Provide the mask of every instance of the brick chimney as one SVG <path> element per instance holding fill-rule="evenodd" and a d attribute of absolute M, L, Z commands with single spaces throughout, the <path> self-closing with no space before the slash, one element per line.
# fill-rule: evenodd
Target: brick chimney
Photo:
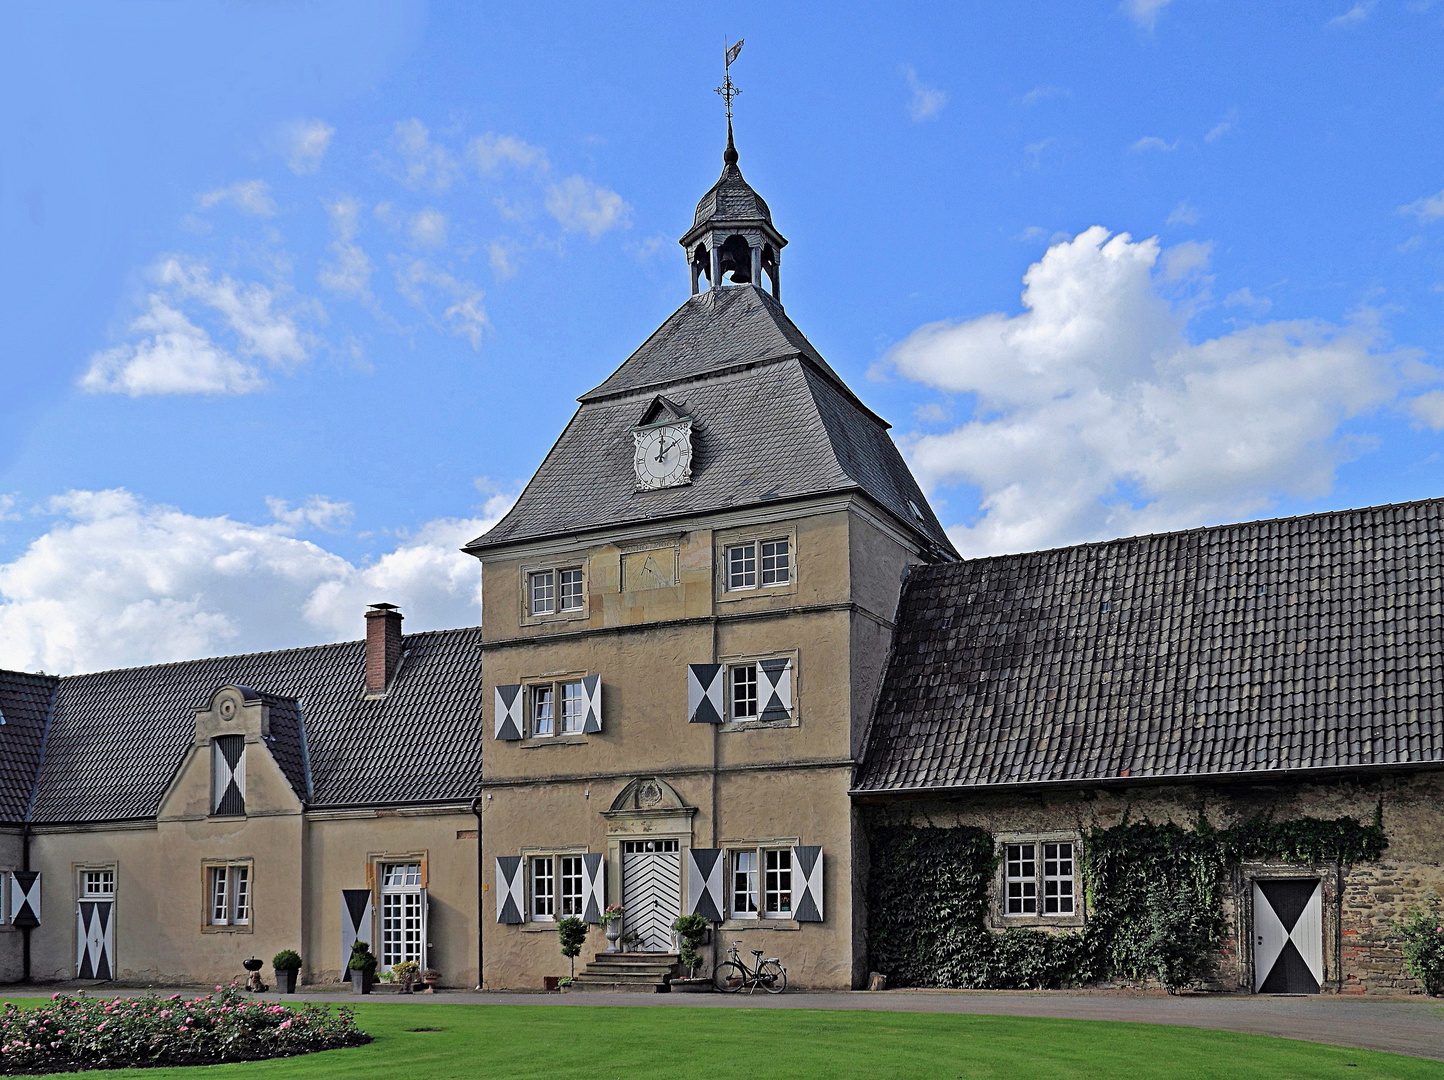
<path fill-rule="evenodd" d="M 366 689 L 368 694 L 380 694 L 385 692 L 400 663 L 402 653 L 401 640 L 402 615 L 395 605 L 384 603 L 370 605 L 366 613 Z"/>

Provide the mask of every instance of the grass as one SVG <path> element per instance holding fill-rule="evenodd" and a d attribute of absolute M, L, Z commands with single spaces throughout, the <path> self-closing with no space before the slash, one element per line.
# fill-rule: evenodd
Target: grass
<path fill-rule="evenodd" d="M 374 1080 L 379 1076 L 405 1076 L 429 1080 L 721 1080 L 752 1075 L 791 1080 L 854 1078 L 870 1080 L 980 1080 L 1106 1078 L 1200 1080 L 1444 1078 L 1444 1062 L 1253 1035 L 1156 1025 L 988 1016 L 854 1011 L 373 1003 L 355 1008 L 361 1026 L 376 1038 L 370 1045 L 266 1062 L 204 1067 L 204 1080 Z M 106 1078 L 144 1080 L 196 1080 L 195 1068 L 109 1071 Z"/>

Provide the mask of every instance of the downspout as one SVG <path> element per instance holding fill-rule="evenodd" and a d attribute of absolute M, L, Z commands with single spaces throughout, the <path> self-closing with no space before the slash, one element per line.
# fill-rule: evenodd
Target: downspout
<path fill-rule="evenodd" d="M 481 804 L 484 797 L 478 796 L 472 800 L 471 810 L 477 819 L 477 870 L 478 874 L 477 889 L 477 903 L 476 908 L 478 917 L 477 938 L 478 979 L 475 989 L 481 991 L 484 979 L 483 968 L 484 949 L 483 944 L 484 910 L 484 887 L 485 879 L 482 854 L 482 817 Z"/>
<path fill-rule="evenodd" d="M 22 982 L 31 983 L 31 932 L 33 928 L 29 925 L 22 927 Z M 32 834 L 28 821 L 23 825 L 22 864 L 22 871 L 30 871 L 30 842 Z"/>

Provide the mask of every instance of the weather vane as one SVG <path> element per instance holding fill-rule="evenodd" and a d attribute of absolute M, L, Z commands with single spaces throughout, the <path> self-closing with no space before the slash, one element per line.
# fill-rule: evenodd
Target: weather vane
<path fill-rule="evenodd" d="M 714 91 L 724 98 L 726 109 L 726 115 L 730 132 L 733 99 L 743 91 L 735 86 L 730 78 L 730 65 L 737 60 L 745 40 L 740 40 L 726 49 L 724 63 L 724 84 Z"/>

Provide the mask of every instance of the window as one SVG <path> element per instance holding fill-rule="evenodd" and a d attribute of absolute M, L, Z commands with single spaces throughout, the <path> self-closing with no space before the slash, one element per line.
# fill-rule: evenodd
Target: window
<path fill-rule="evenodd" d="M 792 911 L 792 866 L 790 849 L 766 849 L 763 853 L 765 865 L 764 882 L 764 915 L 770 918 L 790 918 Z"/>
<path fill-rule="evenodd" d="M 214 865 L 209 868 L 209 924 L 215 926 L 248 926 L 250 922 L 250 887 L 249 864 L 236 864 Z"/>
<path fill-rule="evenodd" d="M 583 578 L 581 567 L 560 570 L 560 577 L 561 599 L 560 610 L 564 612 L 579 611 L 584 607 Z"/>
<path fill-rule="evenodd" d="M 731 914 L 735 918 L 756 918 L 758 913 L 757 879 L 758 859 L 758 851 L 744 850 L 732 852 Z"/>
<path fill-rule="evenodd" d="M 424 964 L 425 897 L 421 884 L 421 867 L 419 863 L 391 863 L 382 865 L 381 910 L 381 967 L 387 971 L 404 960 Z"/>
<path fill-rule="evenodd" d="M 537 920 L 549 921 L 555 919 L 555 883 L 552 857 L 540 857 L 532 859 L 532 917 Z"/>
<path fill-rule="evenodd" d="M 1006 914 L 1012 916 L 1037 914 L 1036 845 L 1031 843 L 1006 845 L 1005 871 L 1006 875 Z"/>
<path fill-rule="evenodd" d="M 1043 843 L 1044 863 L 1044 914 L 1055 915 L 1070 915 L 1074 913 L 1074 869 L 1073 846 L 1072 842 L 1052 843 Z"/>
<path fill-rule="evenodd" d="M 532 735 L 537 736 L 549 736 L 555 733 L 555 687 L 550 684 L 534 686 L 531 689 L 532 717 Z"/>
<path fill-rule="evenodd" d="M 529 574 L 530 614 L 535 615 L 553 614 L 555 608 L 555 582 L 553 570 L 538 572 Z"/>
<path fill-rule="evenodd" d="M 1078 913 L 1076 874 L 1077 841 L 1026 840 L 1004 844 L 1004 891 L 1003 914 L 1010 917 L 1072 917 Z"/>
<path fill-rule="evenodd" d="M 730 668 L 731 694 L 731 716 L 734 720 L 739 719 L 756 718 L 758 714 L 758 673 L 756 664 L 740 664 Z"/>
<path fill-rule="evenodd" d="M 244 750 L 245 736 L 240 734 L 216 736 L 212 741 L 212 789 L 211 814 L 223 816 L 239 816 L 245 814 L 245 759 Z"/>
<path fill-rule="evenodd" d="M 531 616 L 540 616 L 583 611 L 585 605 L 584 577 L 582 568 L 578 566 L 529 572 L 527 576 L 527 610 Z"/>
<path fill-rule="evenodd" d="M 759 562 L 761 587 L 785 586 L 791 582 L 791 568 L 792 564 L 790 540 L 785 537 L 760 541 L 754 541 L 728 546 L 725 553 L 728 591 L 749 590 L 759 587 Z"/>
<path fill-rule="evenodd" d="M 583 858 L 579 855 L 574 856 L 564 856 L 559 859 L 561 873 L 560 912 L 562 916 L 581 916 L 583 912 Z"/>
<path fill-rule="evenodd" d="M 583 680 L 575 679 L 563 682 L 530 684 L 527 689 L 530 718 L 529 733 L 531 737 L 549 737 L 554 735 L 582 734 L 588 710 L 588 698 Z"/>
<path fill-rule="evenodd" d="M 114 870 L 109 868 L 104 870 L 86 870 L 81 873 L 81 893 L 83 898 L 90 898 L 108 899 L 114 897 Z"/>
<path fill-rule="evenodd" d="M 579 680 L 560 684 L 562 698 L 561 733 L 581 733 L 586 711 L 586 700 L 583 685 Z"/>

